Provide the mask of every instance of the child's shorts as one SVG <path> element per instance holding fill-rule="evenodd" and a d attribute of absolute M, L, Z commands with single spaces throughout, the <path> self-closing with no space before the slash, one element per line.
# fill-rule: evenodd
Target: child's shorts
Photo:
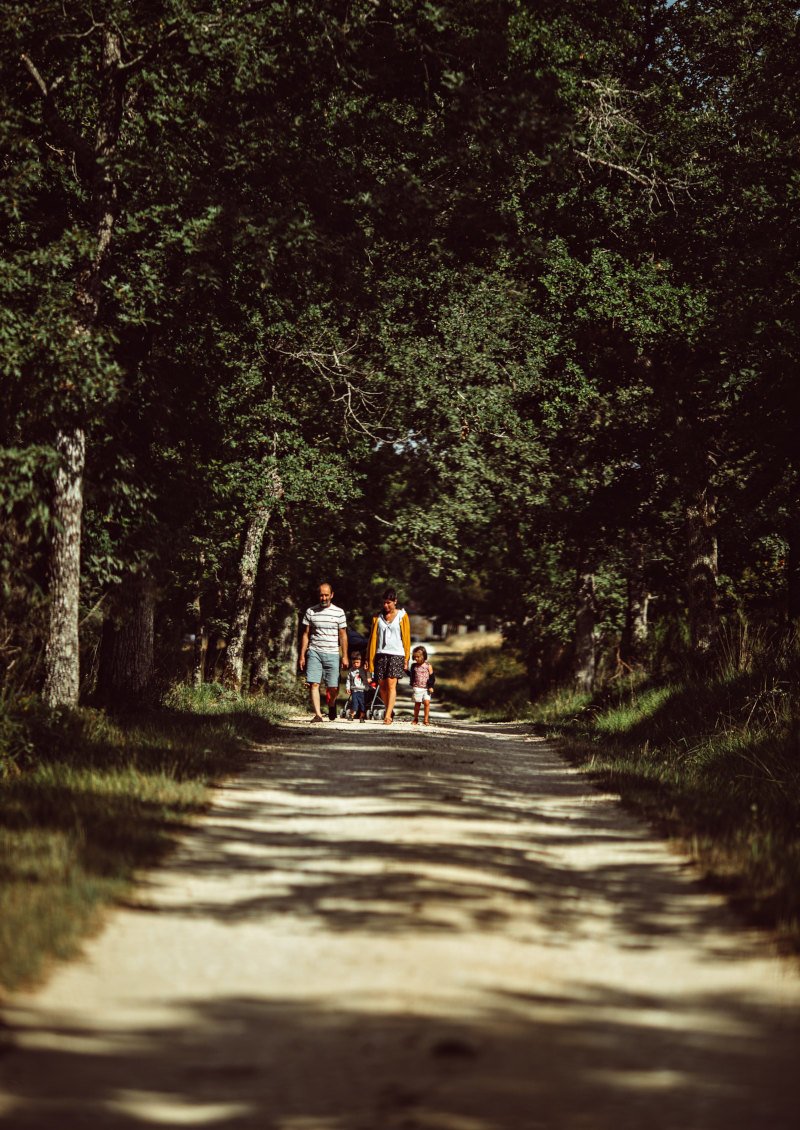
<path fill-rule="evenodd" d="M 429 702 L 431 698 L 430 692 L 424 687 L 412 687 L 413 701 L 416 703 Z"/>

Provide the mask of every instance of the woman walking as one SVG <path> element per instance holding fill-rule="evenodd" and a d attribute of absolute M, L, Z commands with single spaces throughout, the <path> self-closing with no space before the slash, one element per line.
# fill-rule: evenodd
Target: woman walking
<path fill-rule="evenodd" d="M 380 694 L 385 706 L 384 724 L 389 725 L 393 723 L 397 681 L 408 669 L 411 643 L 409 618 L 405 610 L 397 608 L 397 595 L 394 589 L 387 589 L 383 597 L 383 611 L 373 618 L 367 653 L 367 667 L 380 684 Z"/>

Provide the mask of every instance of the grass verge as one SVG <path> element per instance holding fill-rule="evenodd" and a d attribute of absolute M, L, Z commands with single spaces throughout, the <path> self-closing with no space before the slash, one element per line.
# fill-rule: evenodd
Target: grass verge
<path fill-rule="evenodd" d="M 513 651 L 502 648 L 499 633 L 458 636 L 444 644 L 437 642 L 432 657 L 436 675 L 436 695 L 442 702 L 446 700 L 448 709 L 456 717 L 500 721 L 516 718 L 528 706 L 527 679 L 523 664 Z"/>
<path fill-rule="evenodd" d="M 241 766 L 252 743 L 266 738 L 287 707 L 267 699 L 243 701 L 228 695 L 219 687 L 207 686 L 196 691 L 179 687 L 163 709 L 118 719 L 90 709 L 48 713 L 34 700 L 0 701 L 0 987 L 10 989 L 35 983 L 53 959 L 74 955 L 84 937 L 98 927 L 104 907 L 128 895 L 136 871 L 156 863 L 172 843 L 176 832 L 207 806 L 210 786 Z"/>
<path fill-rule="evenodd" d="M 564 753 L 603 787 L 620 795 L 622 801 L 688 850 L 707 875 L 752 920 L 772 928 L 783 941 L 800 953 L 800 655 L 797 645 L 765 649 L 734 665 L 724 656 L 712 672 L 659 685 L 640 676 L 617 682 L 592 697 L 560 687 L 532 704 L 525 701 L 517 682 L 525 677 L 520 659 L 497 649 L 455 655 L 443 664 L 444 691 L 472 717 L 527 721 L 540 732 L 560 736 Z"/>

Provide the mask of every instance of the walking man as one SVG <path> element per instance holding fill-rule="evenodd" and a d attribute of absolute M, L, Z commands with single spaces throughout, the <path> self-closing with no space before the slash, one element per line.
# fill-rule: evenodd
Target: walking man
<path fill-rule="evenodd" d="M 320 701 L 320 682 L 326 682 L 326 700 L 329 720 L 333 721 L 336 717 L 336 701 L 338 696 L 340 667 L 347 668 L 349 664 L 345 612 L 332 603 L 333 588 L 326 580 L 319 585 L 319 603 L 307 609 L 302 621 L 303 629 L 299 659 L 299 670 L 305 672 L 313 713 L 312 722 L 323 722 Z"/>

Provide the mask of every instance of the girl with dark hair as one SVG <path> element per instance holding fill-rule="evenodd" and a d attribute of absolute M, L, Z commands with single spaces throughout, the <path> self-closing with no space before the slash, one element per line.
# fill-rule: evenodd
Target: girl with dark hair
<path fill-rule="evenodd" d="M 408 670 L 411 643 L 409 618 L 405 610 L 397 608 L 397 593 L 390 588 L 383 595 L 383 611 L 373 618 L 367 653 L 367 666 L 380 685 L 380 694 L 385 706 L 384 725 L 392 724 L 396 697 L 397 680 Z"/>

